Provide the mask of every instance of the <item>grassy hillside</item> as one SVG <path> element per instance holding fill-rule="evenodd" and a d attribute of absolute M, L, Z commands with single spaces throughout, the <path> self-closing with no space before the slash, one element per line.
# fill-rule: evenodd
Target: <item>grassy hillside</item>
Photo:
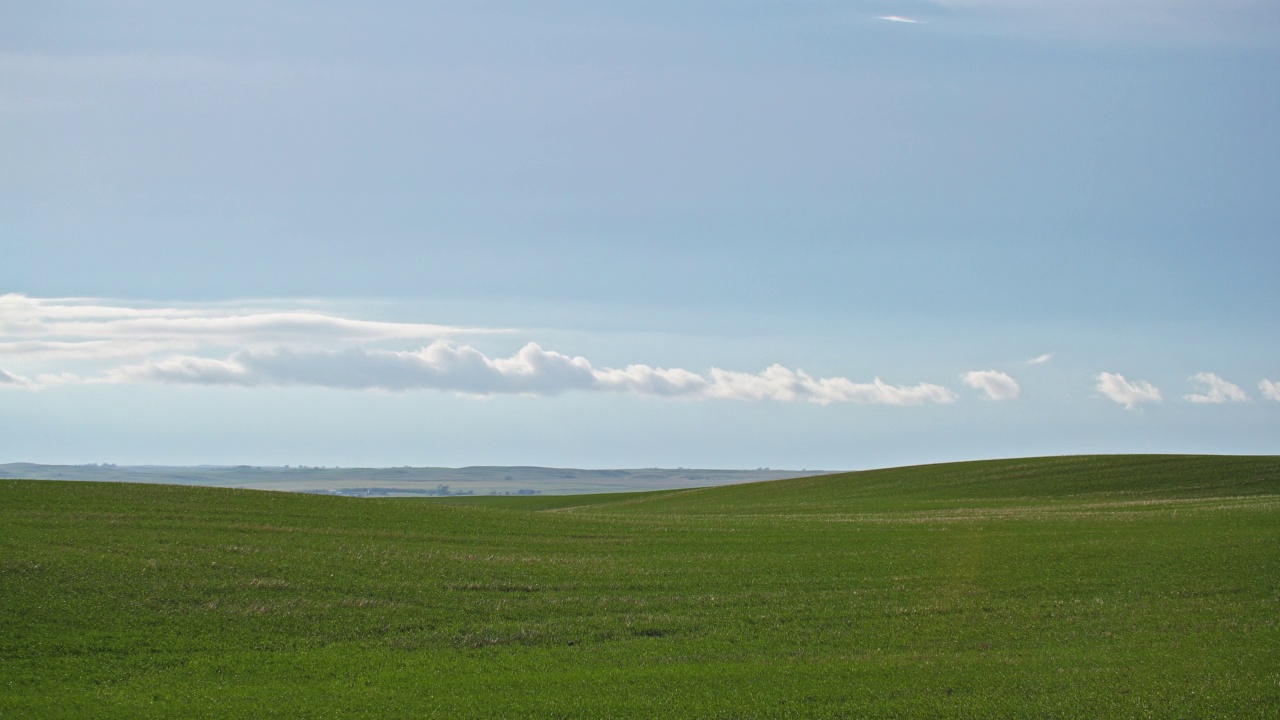
<path fill-rule="evenodd" d="M 22 481 L 0 481 L 0 717 L 654 717 L 1277 717 L 1280 694 L 1280 458 L 1096 457 L 1038 459 L 928 466 L 728 487 L 612 496 L 372 500 L 187 487 Z"/>

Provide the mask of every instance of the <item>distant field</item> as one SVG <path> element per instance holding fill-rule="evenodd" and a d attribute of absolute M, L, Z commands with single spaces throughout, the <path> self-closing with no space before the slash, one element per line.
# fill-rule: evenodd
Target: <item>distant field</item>
<path fill-rule="evenodd" d="M 0 717 L 722 717 L 1027 717 L 1276 718 L 1280 713 L 1280 457 L 1113 456 L 1032 459 L 937 465 L 703 489 L 617 495 L 364 499 L 176 486 L 0 480 Z"/>

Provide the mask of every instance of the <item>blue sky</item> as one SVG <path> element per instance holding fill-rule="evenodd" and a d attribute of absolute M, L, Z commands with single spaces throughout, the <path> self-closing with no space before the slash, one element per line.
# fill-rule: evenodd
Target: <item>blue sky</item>
<path fill-rule="evenodd" d="M 340 3 L 224 3 L 200 8 L 145 2 L 23 4 L 0 11 L 0 420 L 0 461 L 388 465 L 500 464 L 848 468 L 997 456 L 1089 452 L 1278 452 L 1280 204 L 1280 5 L 1258 1 L 950 0 L 946 2 L 390 3 L 373 10 Z"/>

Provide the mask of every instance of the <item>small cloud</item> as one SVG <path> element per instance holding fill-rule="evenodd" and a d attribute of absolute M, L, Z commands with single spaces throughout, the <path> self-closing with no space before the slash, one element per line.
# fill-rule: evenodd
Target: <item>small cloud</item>
<path fill-rule="evenodd" d="M 65 384 L 82 382 L 82 378 L 72 373 L 65 372 L 61 373 L 44 373 L 37 375 L 33 387 L 38 389 L 42 389 Z"/>
<path fill-rule="evenodd" d="M 30 387 L 34 385 L 30 379 L 0 369 L 0 386 Z"/>
<path fill-rule="evenodd" d="M 1053 357 L 1053 353 L 1046 353 L 1026 361 L 1029 364 L 1045 364 L 1051 361 Z"/>
<path fill-rule="evenodd" d="M 794 370 L 775 364 L 759 373 L 747 373 L 711 368 L 709 385 L 703 393 L 704 397 L 743 400 L 805 401 L 823 405 L 838 402 L 903 406 L 916 406 L 928 403 L 950 404 L 958 398 L 949 388 L 923 382 L 913 386 L 895 386 L 884 382 L 878 377 L 869 383 L 860 383 L 841 377 L 815 378 L 800 370 Z"/>
<path fill-rule="evenodd" d="M 879 16 L 877 19 L 891 22 L 913 24 L 919 24 L 920 21 L 902 16 L 894 15 L 888 15 L 886 16 Z"/>
<path fill-rule="evenodd" d="M 1200 372 L 1190 378 L 1194 382 L 1204 385 L 1205 392 L 1201 394 L 1191 394 L 1184 396 L 1184 399 L 1196 404 L 1219 404 L 1229 402 L 1247 402 L 1248 398 L 1244 391 L 1238 386 L 1225 380 L 1213 373 Z"/>
<path fill-rule="evenodd" d="M 968 385 L 985 393 L 989 399 L 996 400 L 1016 399 L 1020 392 L 1020 386 L 1013 378 L 1005 373 L 993 370 L 967 372 L 961 375 L 963 382 Z"/>
<path fill-rule="evenodd" d="M 1276 401 L 1280 401 L 1280 382 L 1263 379 L 1258 385 L 1264 397 Z"/>
<path fill-rule="evenodd" d="M 1143 381 L 1128 382 L 1121 374 L 1104 372 L 1096 376 L 1098 381 L 1096 389 L 1111 400 L 1131 410 L 1136 408 L 1138 404 L 1145 402 L 1161 402 L 1162 398 L 1160 390 L 1150 383 Z"/>

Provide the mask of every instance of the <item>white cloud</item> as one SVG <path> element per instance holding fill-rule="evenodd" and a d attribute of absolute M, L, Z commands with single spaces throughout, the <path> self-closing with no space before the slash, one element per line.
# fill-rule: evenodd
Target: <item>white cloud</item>
<path fill-rule="evenodd" d="M 1146 402 L 1162 402 L 1160 390 L 1150 383 L 1143 381 L 1128 382 L 1121 374 L 1102 372 L 1096 378 L 1098 382 L 1096 389 L 1111 400 L 1131 410 L 1136 408 L 1138 404 Z"/>
<path fill-rule="evenodd" d="M 1276 401 L 1280 401 L 1280 382 L 1263 379 L 1258 385 L 1264 397 Z"/>
<path fill-rule="evenodd" d="M 801 401 L 823 404 L 840 402 L 912 405 L 953 402 L 957 396 L 945 387 L 925 383 L 898 387 L 879 380 L 861 384 L 843 377 L 817 378 L 776 364 L 757 374 L 712 368 L 706 375 L 683 369 L 634 364 L 619 368 L 595 368 L 587 359 L 551 351 L 531 342 L 508 358 L 490 358 L 476 348 L 447 340 L 451 335 L 509 331 L 428 324 L 359 320 L 311 310 L 229 307 L 225 305 L 135 306 L 117 302 L 76 298 L 45 299 L 0 294 L 0 356 L 27 363 L 73 361 L 96 365 L 98 374 L 40 373 L 32 380 L 13 374 L 5 384 L 40 387 L 69 382 L 148 382 L 253 387 L 290 385 L 394 391 L 433 389 L 480 396 L 498 394 L 554 395 L 575 390 L 678 398 Z M 389 343 L 432 340 L 418 350 L 388 349 Z M 121 358 L 137 358 L 129 364 L 111 366 Z"/>
<path fill-rule="evenodd" d="M 682 369 L 662 369 L 636 363 L 623 369 L 606 369 L 594 371 L 597 387 L 608 391 L 668 397 L 695 397 L 704 394 L 712 384 L 704 376 Z"/>
<path fill-rule="evenodd" d="M 1244 391 L 1238 386 L 1210 372 L 1202 372 L 1194 375 L 1189 379 L 1204 386 L 1204 393 L 1185 395 L 1184 399 L 1196 404 L 1219 404 L 1227 402 L 1247 402 L 1248 398 Z"/>
<path fill-rule="evenodd" d="M 1051 361 L 1053 357 L 1053 353 L 1046 353 L 1026 361 L 1029 364 L 1045 364 Z"/>
<path fill-rule="evenodd" d="M 876 19 L 887 21 L 901 23 L 916 24 L 920 23 L 917 20 L 897 15 L 888 15 L 886 16 L 880 16 Z"/>
<path fill-rule="evenodd" d="M 365 350 L 321 351 L 281 349 L 265 351 L 242 350 L 223 360 L 186 356 L 179 356 L 113 370 L 107 377 L 114 382 L 151 381 L 173 383 L 246 386 L 301 385 L 354 389 L 377 389 L 397 391 L 421 388 L 448 390 L 477 395 L 522 393 L 550 395 L 576 389 L 590 389 L 596 380 L 586 359 L 544 350 L 531 342 L 510 358 L 491 359 L 472 347 L 454 345 L 441 341 L 416 351 Z"/>
<path fill-rule="evenodd" d="M 505 331 L 431 324 L 367 321 L 307 310 L 251 310 L 209 306 L 140 308 L 83 299 L 42 299 L 12 294 L 0 295 L 0 336 L 8 340 L 0 350 L 9 354 L 40 353 L 89 358 L 152 352 L 161 347 L 175 350 L 188 349 L 197 343 L 239 346 L 295 344 L 331 345 L 335 343 L 433 339 L 462 334 L 492 333 Z"/>
<path fill-rule="evenodd" d="M 845 378 L 813 378 L 804 372 L 775 365 L 758 374 L 712 369 L 709 377 L 686 370 L 634 365 L 621 369 L 595 369 L 587 359 L 549 351 L 531 342 L 510 358 L 490 358 L 472 347 L 440 341 L 416 351 L 348 349 L 344 351 L 242 350 L 223 360 L 189 356 L 180 356 L 114 369 L 105 376 L 107 382 L 150 382 L 241 386 L 302 385 L 336 388 L 389 390 L 434 389 L 474 395 L 513 394 L 554 395 L 575 390 L 613 392 L 663 397 L 714 398 L 749 400 L 805 401 L 820 404 L 840 402 L 910 405 L 954 402 L 956 395 L 945 387 L 923 383 L 913 386 L 894 386 L 880 381 L 859 384 Z"/>
<path fill-rule="evenodd" d="M 22 376 L 8 372 L 0 368 L 0 386 L 7 386 L 30 387 L 34 385 L 31 380 Z"/>
<path fill-rule="evenodd" d="M 152 342 L 138 342 L 127 340 L 51 341 L 39 340 L 34 341 L 0 342 L 0 356 L 4 356 L 27 360 L 34 359 L 46 360 L 51 359 L 87 359 L 142 356 L 169 349 L 174 349 L 174 343 Z"/>
<path fill-rule="evenodd" d="M 1005 373 L 993 370 L 967 372 L 961 375 L 963 382 L 971 387 L 981 390 L 992 400 L 1001 400 L 1016 399 L 1020 393 L 1020 386 L 1012 377 Z"/>
<path fill-rule="evenodd" d="M 122 383 L 145 382 L 249 387 L 290 385 L 394 391 L 433 389 L 480 396 L 499 394 L 554 395 L 572 391 L 608 392 L 671 398 L 702 398 L 900 405 L 955 402 L 956 394 L 944 387 L 927 383 L 905 386 L 891 385 L 877 378 L 864 384 L 842 377 L 815 378 L 801 370 L 774 365 L 756 374 L 713 368 L 706 373 L 634 363 L 620 368 L 595 368 L 586 358 L 561 354 L 530 342 L 510 357 L 490 358 L 476 348 L 447 340 L 450 335 L 509 331 L 428 324 L 360 320 L 312 310 L 230 307 L 225 305 L 139 306 L 110 301 L 76 298 L 45 299 L 11 294 L 0 296 L 0 356 L 26 364 L 89 363 L 91 370 L 80 376 L 43 367 L 30 378 L 7 373 L 0 383 L 37 388 L 66 383 Z M 432 341 L 418 350 L 389 349 L 395 342 Z"/>
<path fill-rule="evenodd" d="M 74 383 L 82 383 L 83 379 L 72 373 L 65 372 L 61 373 L 44 373 L 37 375 L 34 381 L 30 386 L 34 389 L 43 389 L 59 385 Z"/>
<path fill-rule="evenodd" d="M 783 401 L 807 401 L 825 405 L 834 402 L 847 402 L 863 404 L 920 405 L 930 402 L 944 404 L 954 402 L 957 396 L 950 390 L 937 385 L 922 383 L 912 386 L 892 386 L 876 378 L 870 383 L 857 383 L 843 377 L 825 378 L 814 378 L 802 371 L 794 370 L 775 364 L 759 374 L 728 371 L 717 368 L 711 370 L 711 387 L 706 390 L 706 396 L 747 400 L 769 399 Z"/>

